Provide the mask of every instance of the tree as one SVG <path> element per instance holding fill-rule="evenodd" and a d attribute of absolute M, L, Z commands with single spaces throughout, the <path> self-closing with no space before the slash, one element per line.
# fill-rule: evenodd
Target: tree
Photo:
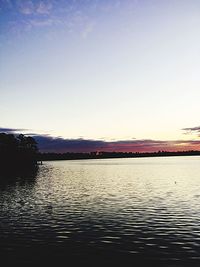
<path fill-rule="evenodd" d="M 33 137 L 27 136 L 27 137 L 22 134 L 16 137 L 12 134 L 0 133 L 0 164 L 3 166 L 26 166 L 35 165 L 37 162 L 37 151 L 38 153 L 37 143 Z"/>

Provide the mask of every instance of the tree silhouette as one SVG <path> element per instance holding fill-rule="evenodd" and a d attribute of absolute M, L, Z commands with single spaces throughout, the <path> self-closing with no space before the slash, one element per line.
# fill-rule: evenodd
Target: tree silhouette
<path fill-rule="evenodd" d="M 37 143 L 34 138 L 29 136 L 27 137 L 22 134 L 21 134 L 17 137 L 18 141 L 18 145 L 19 149 L 33 152 L 37 152 L 38 151 L 37 144 Z"/>
<path fill-rule="evenodd" d="M 37 154 L 38 152 L 37 143 L 34 138 L 29 136 L 27 137 L 22 134 L 18 135 L 17 137 L 12 134 L 0 133 L 0 166 L 5 167 L 12 166 L 23 167 L 27 167 L 31 165 L 35 165 L 37 162 Z"/>

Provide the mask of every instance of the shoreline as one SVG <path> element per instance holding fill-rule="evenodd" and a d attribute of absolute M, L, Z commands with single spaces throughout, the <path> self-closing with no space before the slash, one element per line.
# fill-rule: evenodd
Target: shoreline
<path fill-rule="evenodd" d="M 200 156 L 200 151 L 192 151 L 188 152 L 163 152 L 143 153 L 133 153 L 127 152 L 129 153 L 123 152 L 124 153 L 112 152 L 101 152 L 101 154 L 94 154 L 94 152 L 90 153 L 65 153 L 61 154 L 57 153 L 40 153 L 39 157 L 38 162 L 49 161 L 73 160 L 78 160 L 99 159 L 105 159 L 126 158 L 142 158 L 163 157 L 171 157 L 192 156 Z M 37 164 L 40 165 L 40 164 L 41 163 Z"/>

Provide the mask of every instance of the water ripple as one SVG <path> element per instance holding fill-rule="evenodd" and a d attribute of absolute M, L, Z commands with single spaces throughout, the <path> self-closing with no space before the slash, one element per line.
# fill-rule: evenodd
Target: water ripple
<path fill-rule="evenodd" d="M 16 257 L 34 261 L 29 252 L 33 251 L 37 253 L 42 250 L 41 258 L 46 259 L 47 255 L 51 254 L 50 258 L 58 260 L 56 255 L 63 256 L 68 250 L 68 256 L 76 255 L 76 259 L 91 258 L 91 251 L 99 254 L 101 259 L 115 258 L 117 264 L 121 259 L 153 261 L 161 266 L 200 266 L 200 207 L 199 203 L 200 181 L 199 176 L 200 170 L 199 157 L 184 157 L 178 158 L 172 158 L 95 160 L 50 162 L 43 165 L 34 180 L 30 182 L 9 184 L 0 189 L 0 248 L 4 255 L 12 255 L 13 259 Z M 19 254 L 22 249 L 28 253 Z"/>

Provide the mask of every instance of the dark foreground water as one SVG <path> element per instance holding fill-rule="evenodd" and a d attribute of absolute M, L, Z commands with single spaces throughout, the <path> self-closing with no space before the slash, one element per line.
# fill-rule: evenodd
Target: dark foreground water
<path fill-rule="evenodd" d="M 168 266 L 200 266 L 200 157 L 172 157 L 164 158 L 116 159 L 71 161 L 47 162 L 40 166 L 37 173 L 24 174 L 22 178 L 20 174 L 5 179 L 5 175 L 1 175 L 0 194 L 0 262 L 4 262 L 3 266 L 21 264 L 37 266 L 41 264 L 51 264 L 55 266 Z"/>

